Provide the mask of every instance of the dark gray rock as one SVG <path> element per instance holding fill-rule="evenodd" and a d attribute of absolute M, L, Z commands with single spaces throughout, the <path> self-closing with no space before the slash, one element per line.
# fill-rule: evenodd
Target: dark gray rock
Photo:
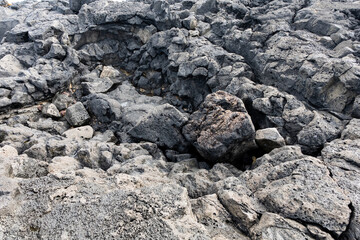
<path fill-rule="evenodd" d="M 190 116 L 189 121 L 183 128 L 183 133 L 186 139 L 193 144 L 201 155 L 208 160 L 214 162 L 234 162 L 238 160 L 241 155 L 255 146 L 255 130 L 250 117 L 247 112 L 243 103 L 239 98 L 222 91 L 218 91 L 218 92 L 208 95 L 198 111 L 195 112 Z"/>
<path fill-rule="evenodd" d="M 75 100 L 72 97 L 65 93 L 59 93 L 61 94 L 56 94 L 52 102 L 57 108 L 59 111 L 67 109 Z"/>
<path fill-rule="evenodd" d="M 168 104 L 164 104 L 156 107 L 141 119 L 139 121 L 133 128 L 129 130 L 128 134 L 136 139 L 149 141 L 157 144 L 162 147 L 168 147 L 166 148 L 176 149 L 180 151 L 184 151 L 188 145 L 181 132 L 182 127 L 188 120 L 187 116 L 178 111 L 177 109 L 172 106 Z"/>
<path fill-rule="evenodd" d="M 66 113 L 65 116 L 67 121 L 73 126 L 80 126 L 84 124 L 90 120 L 90 117 L 87 111 L 84 106 L 81 102 L 78 102 L 66 109 Z"/>

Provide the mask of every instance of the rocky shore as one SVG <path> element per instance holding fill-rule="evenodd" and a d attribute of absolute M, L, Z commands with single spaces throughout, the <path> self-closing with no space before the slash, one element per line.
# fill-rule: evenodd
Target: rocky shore
<path fill-rule="evenodd" d="M 360 2 L 355 0 L 80 0 L 43 0 L 17 2 L 0 10 L 0 239 L 169 239 L 318 240 L 360 240 Z"/>

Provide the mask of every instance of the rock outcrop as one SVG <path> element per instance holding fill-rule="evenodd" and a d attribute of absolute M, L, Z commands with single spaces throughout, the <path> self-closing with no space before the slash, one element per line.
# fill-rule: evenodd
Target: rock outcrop
<path fill-rule="evenodd" d="M 280 240 L 297 239 L 360 240 L 360 83 L 360 3 L 352 0 L 269 0 L 259 1 L 237 0 L 175 0 L 26 0 L 0 7 L 0 239 L 207 239 Z"/>

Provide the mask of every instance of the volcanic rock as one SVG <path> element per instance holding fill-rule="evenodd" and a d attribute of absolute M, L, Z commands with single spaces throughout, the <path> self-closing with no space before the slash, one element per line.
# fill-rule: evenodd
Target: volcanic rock
<path fill-rule="evenodd" d="M 67 121 L 73 126 L 80 126 L 84 124 L 90 120 L 90 117 L 87 111 L 84 106 L 81 102 L 78 102 L 76 103 L 68 108 L 67 107 L 65 118 L 66 116 Z"/>
<path fill-rule="evenodd" d="M 243 153 L 255 147 L 255 130 L 250 117 L 247 112 L 243 103 L 240 99 L 232 95 L 222 91 L 218 91 L 218 92 L 208 95 L 198 111 L 195 112 L 190 116 L 189 121 L 183 128 L 183 133 L 186 139 L 193 144 L 199 153 L 208 160 L 214 162 L 236 162 Z"/>

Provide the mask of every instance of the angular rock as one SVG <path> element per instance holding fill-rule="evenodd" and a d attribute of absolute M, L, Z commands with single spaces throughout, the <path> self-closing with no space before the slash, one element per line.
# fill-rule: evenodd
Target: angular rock
<path fill-rule="evenodd" d="M 256 131 L 256 133 L 255 140 L 259 147 L 268 152 L 272 151 L 273 149 L 285 146 L 285 142 L 284 138 L 280 135 L 276 128 L 269 128 L 265 129 L 261 129 Z"/>
<path fill-rule="evenodd" d="M 214 162 L 235 162 L 239 160 L 239 157 L 247 151 L 253 149 L 255 146 L 255 130 L 250 117 L 247 112 L 243 103 L 240 99 L 223 91 L 218 91 L 218 92 L 208 95 L 198 111 L 195 112 L 190 116 L 189 121 L 183 128 L 183 133 L 186 139 L 193 144 L 201 155 L 208 160 Z"/>
<path fill-rule="evenodd" d="M 19 72 L 20 72 L 25 69 L 24 68 L 18 59 L 12 55 L 8 54 L 0 59 L 0 76 L 3 77 L 17 76 Z"/>
<path fill-rule="evenodd" d="M 61 115 L 59 111 L 55 105 L 51 103 L 48 103 L 44 105 L 42 109 L 42 114 L 44 114 L 46 116 L 57 118 L 61 117 Z"/>
<path fill-rule="evenodd" d="M 242 240 L 249 239 L 244 234 L 240 232 L 232 222 L 232 217 L 220 202 L 215 194 L 208 195 L 195 199 L 190 199 L 191 203 L 194 214 L 197 218 L 198 222 L 204 224 L 209 232 L 212 239 L 238 239 Z"/>
<path fill-rule="evenodd" d="M 235 192 L 227 190 L 224 190 L 217 193 L 220 201 L 223 205 L 240 224 L 240 228 L 244 231 L 246 231 L 252 227 L 258 221 L 258 217 L 259 217 L 258 213 L 254 211 L 251 200 L 249 197 L 241 196 Z"/>
<path fill-rule="evenodd" d="M 184 151 L 187 147 L 186 141 L 181 133 L 181 128 L 188 120 L 187 116 L 178 111 L 176 108 L 168 104 L 164 104 L 153 108 L 150 112 L 141 119 L 139 121 L 128 133 L 128 134 L 136 139 L 144 140 L 148 141 L 153 142 L 162 147 L 166 147 L 172 149 L 176 149 L 180 151 Z"/>
<path fill-rule="evenodd" d="M 81 126 L 83 127 L 79 127 L 71 129 L 70 129 L 64 132 L 65 133 L 61 134 L 67 138 L 76 139 L 90 139 L 93 137 L 94 133 L 94 129 L 90 126 Z"/>
<path fill-rule="evenodd" d="M 75 102 L 73 101 L 75 100 L 68 95 L 69 94 L 64 93 L 62 94 L 56 94 L 52 102 L 57 108 L 60 111 L 65 109 L 69 107 L 71 103 Z"/>
<path fill-rule="evenodd" d="M 343 235 L 344 239 L 360 239 L 360 179 L 360 143 L 360 139 L 350 140 L 342 140 L 338 139 L 325 145 L 324 149 L 322 151 L 322 158 L 330 170 L 333 178 L 344 193 L 351 201 L 352 214 L 347 231 Z"/>
<path fill-rule="evenodd" d="M 84 124 L 90 120 L 90 117 L 87 111 L 84 106 L 81 102 L 78 102 L 76 103 L 68 108 L 67 108 L 65 116 L 67 121 L 73 126 L 80 126 Z"/>
<path fill-rule="evenodd" d="M 262 216 L 258 224 L 251 228 L 251 233 L 252 239 L 257 240 L 270 240 L 274 239 L 281 240 L 285 240 L 290 238 L 294 239 L 305 240 L 319 239 L 321 238 L 316 238 L 313 233 L 308 230 L 305 226 L 295 221 L 285 218 L 273 213 L 266 212 Z M 321 232 L 325 237 L 321 239 L 332 240 L 333 238 L 328 234 Z"/>
<path fill-rule="evenodd" d="M 283 147 L 274 150 L 268 154 L 256 160 L 257 166 L 254 170 L 244 172 L 240 177 L 246 184 L 253 194 L 265 207 L 267 211 L 277 213 L 284 217 L 318 224 L 339 237 L 347 228 L 351 211 L 349 207 L 350 199 L 330 176 L 330 172 L 323 162 L 318 159 L 311 157 L 302 154 L 299 147 Z"/>
<path fill-rule="evenodd" d="M 348 124 L 341 134 L 341 139 L 349 139 L 351 140 L 360 139 L 360 119 L 352 119 Z"/>

